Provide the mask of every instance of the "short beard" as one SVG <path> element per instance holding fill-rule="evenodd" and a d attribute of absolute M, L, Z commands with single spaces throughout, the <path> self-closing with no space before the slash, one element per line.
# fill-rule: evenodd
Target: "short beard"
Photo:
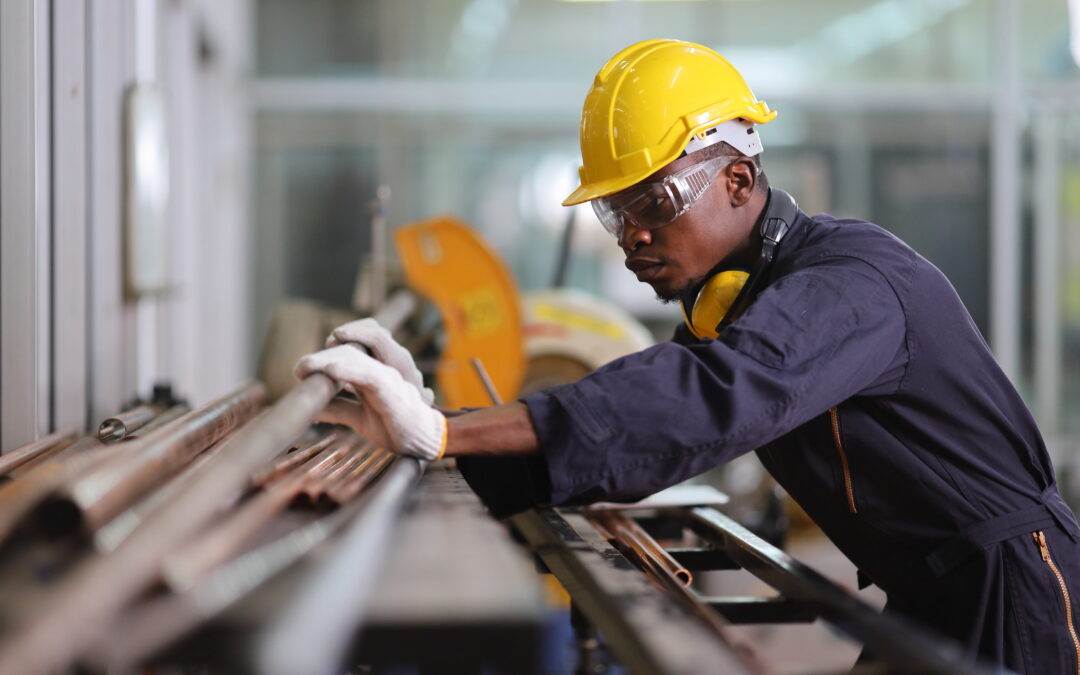
<path fill-rule="evenodd" d="M 701 277 L 689 281 L 682 287 L 665 294 L 656 293 L 656 299 L 663 304 L 670 304 L 682 301 L 684 297 L 694 289 L 698 287 L 705 278 Z"/>

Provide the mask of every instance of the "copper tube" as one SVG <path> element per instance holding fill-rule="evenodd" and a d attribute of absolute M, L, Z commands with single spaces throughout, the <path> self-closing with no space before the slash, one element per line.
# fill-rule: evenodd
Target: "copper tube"
<path fill-rule="evenodd" d="M 63 490 L 58 503 L 68 502 L 78 511 L 83 524 L 88 530 L 93 531 L 118 515 L 144 493 L 160 483 L 198 454 L 253 417 L 265 398 L 265 387 L 260 383 L 253 383 L 192 412 L 138 440 L 123 444 L 130 449 L 93 471 L 72 481 Z"/>
<path fill-rule="evenodd" d="M 251 482 L 253 486 L 260 487 L 278 479 L 290 472 L 294 468 L 302 464 L 331 445 L 340 440 L 340 432 L 332 429 L 329 433 L 316 439 L 310 443 L 301 445 L 272 464 L 261 469 L 253 475 Z"/>
<path fill-rule="evenodd" d="M 65 441 L 74 439 L 77 432 L 73 429 L 62 429 L 20 447 L 4 453 L 0 458 L 0 474 L 6 474 L 48 451 L 53 450 Z"/>
<path fill-rule="evenodd" d="M 370 455 L 373 449 L 369 441 L 358 439 L 356 443 L 352 446 L 349 453 L 344 460 L 320 476 L 309 476 L 302 489 L 308 500 L 313 504 L 317 503 L 319 499 L 330 487 L 344 479 Z"/>
<path fill-rule="evenodd" d="M 130 434 L 147 424 L 155 418 L 161 410 L 159 406 L 145 404 L 130 409 L 108 418 L 101 422 L 98 431 L 98 438 L 106 443 L 119 441 L 125 438 Z"/>
<path fill-rule="evenodd" d="M 392 462 L 396 457 L 390 452 L 380 449 L 373 452 L 359 465 L 335 485 L 331 486 L 324 495 L 324 500 L 332 504 L 342 505 L 352 500 L 367 486 L 377 478 Z"/>
<path fill-rule="evenodd" d="M 585 514 L 616 547 L 625 549 L 643 565 L 658 574 L 671 576 L 687 587 L 692 583 L 692 573 L 683 567 L 666 551 L 635 521 L 621 513 L 608 511 Z"/>
<path fill-rule="evenodd" d="M 120 453 L 121 446 L 106 446 L 94 437 L 86 436 L 43 459 L 39 457 L 32 462 L 25 464 L 14 472 L 15 479 L 0 487 L 0 541 L 5 540 L 11 533 L 43 499 L 63 485 L 66 480 L 89 471 Z"/>
<path fill-rule="evenodd" d="M 110 555 L 89 557 L 50 587 L 33 609 L 12 623 L 13 629 L 0 636 L 0 673 L 40 673 L 58 671 L 72 663 L 96 641 L 105 637 L 117 614 L 158 578 L 163 558 L 214 518 L 223 504 L 249 483 L 251 474 L 297 438 L 340 390 L 336 382 L 322 373 L 311 374 L 285 394 L 256 422 L 247 424 L 225 442 L 220 452 L 191 477 L 192 486 L 161 506 Z M 396 310 L 406 296 L 395 296 L 386 305 Z M 405 469 L 415 465 L 417 477 L 424 463 L 396 463 Z"/>

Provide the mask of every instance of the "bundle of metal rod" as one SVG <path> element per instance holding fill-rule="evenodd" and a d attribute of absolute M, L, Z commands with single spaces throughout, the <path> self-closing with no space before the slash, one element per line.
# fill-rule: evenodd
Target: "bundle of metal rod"
<path fill-rule="evenodd" d="M 12 469 L 10 475 L 15 480 L 0 488 L 0 541 L 4 540 L 27 516 L 43 500 L 67 482 L 89 474 L 112 458 L 119 456 L 137 447 L 129 444 L 107 446 L 98 437 L 84 436 L 70 443 L 63 441 Z M 182 416 L 189 409 L 184 405 L 177 405 L 168 409 L 137 431 L 141 434 L 163 427 Z"/>
<path fill-rule="evenodd" d="M 61 486 L 68 477 L 82 474 L 119 453 L 121 446 L 106 446 L 94 437 L 82 437 L 70 445 L 44 458 L 40 456 L 15 470 L 12 475 L 14 479 L 0 487 L 0 542 L 4 541 L 40 502 Z"/>
<path fill-rule="evenodd" d="M 98 438 L 107 443 L 122 440 L 135 431 L 152 421 L 162 410 L 159 406 L 148 404 L 136 407 L 104 420 L 99 427 Z"/>
<path fill-rule="evenodd" d="M 331 378 L 316 372 L 295 386 L 256 421 L 247 424 L 223 444 L 222 450 L 191 476 L 192 485 L 152 512 L 112 553 L 87 560 L 53 586 L 34 614 L 25 618 L 17 629 L 0 640 L 0 673 L 43 673 L 61 670 L 106 635 L 116 615 L 159 577 L 162 561 L 192 535 L 205 527 L 226 503 L 249 484 L 252 474 L 297 438 L 338 392 L 338 385 Z M 400 320 L 410 313 L 415 301 L 410 294 L 396 294 L 375 317 L 391 330 L 398 324 L 389 322 L 390 317 Z"/>
<path fill-rule="evenodd" d="M 260 383 L 252 383 L 231 394 L 189 413 L 175 422 L 129 444 L 128 450 L 111 459 L 98 468 L 67 483 L 45 512 L 46 516 L 63 522 L 50 522 L 46 526 L 59 532 L 79 524 L 89 531 L 93 531 L 119 515 L 145 493 L 165 480 L 203 451 L 254 416 L 265 399 L 265 387 Z"/>
<path fill-rule="evenodd" d="M 163 579 L 174 592 L 181 592 L 191 587 L 210 570 L 240 553 L 257 534 L 275 517 L 293 503 L 316 504 L 318 494 L 312 494 L 312 487 L 332 483 L 335 477 L 370 455 L 369 443 L 354 434 L 333 434 L 341 437 L 336 446 L 324 445 L 322 438 L 314 447 L 323 446 L 326 451 L 317 455 L 309 454 L 306 461 L 298 464 L 275 481 L 270 482 L 207 533 L 167 558 L 163 566 Z"/>
<path fill-rule="evenodd" d="M 204 452 L 161 487 L 143 498 L 94 532 L 92 540 L 96 550 L 102 554 L 113 550 L 156 509 L 180 492 L 191 488 L 191 478 L 199 469 L 220 451 L 224 441 L 220 441 Z"/>
<path fill-rule="evenodd" d="M 5 475 L 34 460 L 44 459 L 75 441 L 78 433 L 72 429 L 63 429 L 43 437 L 33 442 L 5 453 L 0 458 L 0 475 Z"/>
<path fill-rule="evenodd" d="M 344 504 L 341 508 L 307 523 L 274 540 L 248 551 L 209 571 L 184 591 L 144 603 L 121 615 L 111 632 L 118 635 L 124 635 L 126 639 L 104 641 L 97 645 L 86 662 L 96 670 L 112 672 L 127 672 L 144 663 L 146 659 L 189 632 L 198 625 L 219 615 L 248 593 L 259 587 L 324 543 L 363 512 L 371 501 L 384 499 L 381 493 L 400 490 L 403 484 L 393 475 L 418 471 L 417 460 L 406 459 L 390 468 L 385 483 L 381 481 L 360 499 Z"/>
<path fill-rule="evenodd" d="M 692 584 L 692 573 L 678 562 L 662 547 L 635 521 L 621 513 L 612 511 L 600 511 L 585 514 L 591 523 L 598 528 L 605 537 L 613 542 L 617 548 L 623 549 L 635 560 L 649 571 L 666 578 L 673 578 L 683 585 Z"/>
<path fill-rule="evenodd" d="M 339 430 L 331 430 L 307 443 L 301 444 L 273 463 L 261 469 L 253 475 L 251 482 L 253 487 L 261 487 L 284 476 L 340 439 Z"/>
<path fill-rule="evenodd" d="M 358 464 L 345 473 L 337 483 L 328 487 L 323 496 L 324 500 L 330 504 L 342 505 L 352 500 L 381 475 L 394 459 L 395 455 L 385 450 L 379 449 L 373 451 Z"/>

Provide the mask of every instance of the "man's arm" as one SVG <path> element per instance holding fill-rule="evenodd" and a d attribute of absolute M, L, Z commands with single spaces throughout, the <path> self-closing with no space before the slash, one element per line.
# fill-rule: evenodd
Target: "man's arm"
<path fill-rule="evenodd" d="M 539 441 L 527 408 L 523 403 L 515 402 L 468 412 L 457 416 L 448 416 L 447 424 L 448 438 L 444 456 L 450 457 L 473 456 L 521 456 L 539 453 Z"/>

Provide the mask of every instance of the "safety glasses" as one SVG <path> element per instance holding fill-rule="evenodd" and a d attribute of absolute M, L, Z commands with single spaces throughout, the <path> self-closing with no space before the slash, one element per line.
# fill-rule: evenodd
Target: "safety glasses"
<path fill-rule="evenodd" d="M 651 230 L 663 227 L 688 211 L 705 192 L 717 174 L 737 158 L 721 156 L 694 165 L 656 181 L 639 183 L 610 196 L 598 198 L 592 201 L 593 208 L 603 227 L 616 238 L 621 237 L 624 227 L 628 223 L 639 229 Z"/>

